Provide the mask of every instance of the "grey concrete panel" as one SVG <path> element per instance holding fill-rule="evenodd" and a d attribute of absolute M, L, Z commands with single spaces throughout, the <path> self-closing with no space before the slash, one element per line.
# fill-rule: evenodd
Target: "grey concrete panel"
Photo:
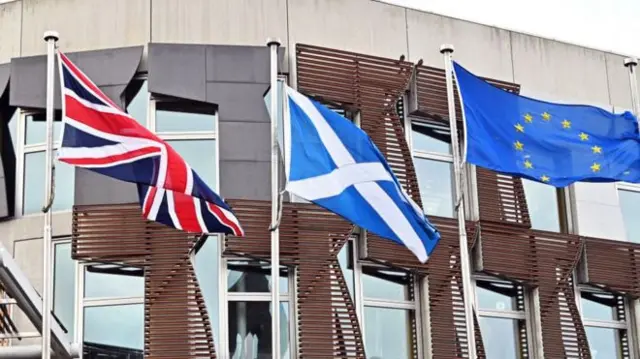
<path fill-rule="evenodd" d="M 142 46 L 92 51 L 66 54 L 97 86 L 126 85 L 131 81 L 141 60 L 143 50 Z M 10 102 L 12 106 L 41 109 L 46 107 L 46 56 L 33 56 L 13 59 L 11 63 Z M 60 90 L 58 70 L 55 74 L 54 100 L 56 108 L 60 109 Z M 121 93 L 116 96 L 112 93 L 108 95 L 115 101 L 120 101 Z"/>
<path fill-rule="evenodd" d="M 625 56 L 622 56 L 609 53 L 605 53 L 606 67 L 610 99 L 610 103 L 615 106 L 619 106 L 629 108 L 632 106 L 629 73 L 628 69 L 624 65 Z"/>
<path fill-rule="evenodd" d="M 264 103 L 264 94 L 269 89 L 269 84 L 235 83 L 227 83 L 213 82 L 207 84 L 206 90 L 207 98 L 207 102 L 214 103 L 219 105 L 219 116 L 222 121 L 264 122 L 269 122 L 269 116 Z"/>
<path fill-rule="evenodd" d="M 221 159 L 219 166 L 221 175 L 220 180 L 220 195 L 224 198 L 242 199 L 263 200 L 270 200 L 270 162 L 236 161 L 227 161 Z"/>
<path fill-rule="evenodd" d="M 220 148 L 219 158 L 230 161 L 270 161 L 270 123 L 242 122 L 220 122 L 219 127 L 219 150 Z"/>
<path fill-rule="evenodd" d="M 33 214 L 0 222 L 0 239 L 7 248 L 13 248 L 12 241 L 42 238 L 43 234 L 43 215 L 39 214 Z M 54 237 L 62 237 L 71 236 L 71 230 L 72 216 L 71 211 L 59 211 L 53 213 L 53 218 L 52 229 Z"/>
<path fill-rule="evenodd" d="M 2 97 L 7 87 L 9 81 L 10 71 L 10 65 L 11 64 L 8 63 L 4 64 L 0 64 L 0 97 Z"/>
<path fill-rule="evenodd" d="M 13 57 L 19 56 L 21 53 L 21 44 L 22 6 L 22 1 L 17 1 L 6 3 L 0 5 L 0 63 L 8 62 Z M 40 42 L 44 44 L 41 33 L 39 37 Z"/>
<path fill-rule="evenodd" d="M 79 205 L 108 204 L 129 203 L 138 201 L 138 197 L 137 188 L 135 184 L 117 180 L 83 168 L 76 168 L 75 175 L 75 183 L 74 204 Z"/>
<path fill-rule="evenodd" d="M 201 45 L 187 45 L 165 44 L 153 43 L 149 44 L 148 67 L 149 71 L 148 82 L 149 92 L 202 102 L 206 101 L 206 78 L 205 74 L 206 54 L 206 47 Z"/>
<path fill-rule="evenodd" d="M 64 0 L 60 1 L 36 0 L 23 0 L 16 2 L 19 8 L 23 8 L 22 15 L 15 14 L 18 21 L 22 20 L 22 26 L 12 33 L 13 38 L 19 39 L 19 50 L 22 56 L 40 55 L 46 53 L 46 47 L 43 38 L 43 33 L 48 30 L 57 30 L 60 35 L 59 47 L 66 52 L 81 51 L 139 45 L 144 45 L 150 41 L 151 22 L 151 0 Z M 0 18 L 0 30 L 4 24 L 5 19 Z"/>
<path fill-rule="evenodd" d="M 270 50 L 265 46 L 221 46 L 208 46 L 206 50 L 206 78 L 207 82 L 233 82 L 270 83 Z M 279 49 L 279 65 L 283 64 L 284 50 L 281 46 Z"/>

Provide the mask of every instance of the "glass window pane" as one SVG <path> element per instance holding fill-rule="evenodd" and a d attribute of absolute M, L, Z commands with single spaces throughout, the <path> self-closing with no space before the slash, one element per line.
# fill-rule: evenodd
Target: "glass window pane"
<path fill-rule="evenodd" d="M 339 253 L 338 256 L 339 263 L 344 277 L 350 294 L 352 299 L 355 300 L 353 289 L 354 285 L 354 275 L 352 261 L 350 258 L 352 252 L 353 245 L 351 241 L 348 241 L 343 247 Z"/>
<path fill-rule="evenodd" d="M 271 277 L 270 272 L 271 268 L 268 263 L 260 262 L 253 262 L 238 260 L 230 260 L 228 264 L 227 286 L 230 293 L 245 293 L 252 292 L 256 293 L 266 292 L 270 292 L 271 288 Z M 280 280 L 279 284 L 281 293 L 288 293 L 288 269 L 282 265 L 280 272 Z"/>
<path fill-rule="evenodd" d="M 86 267 L 85 274 L 85 289 L 84 296 L 87 298 L 108 298 L 131 297 L 144 297 L 144 279 L 142 270 L 135 268 L 123 268 L 119 269 L 115 266 L 101 265 Z M 131 275 L 126 275 L 127 271 Z"/>
<path fill-rule="evenodd" d="M 531 219 L 532 227 L 536 229 L 556 232 L 560 232 L 560 225 L 558 205 L 557 191 L 555 187 L 532 181 L 526 179 L 522 179 L 526 197 L 527 205 Z"/>
<path fill-rule="evenodd" d="M 491 310 L 518 310 L 516 302 L 517 294 L 517 288 L 515 285 L 507 283 L 500 283 L 481 281 L 477 281 L 476 288 L 479 308 Z"/>
<path fill-rule="evenodd" d="M 54 289 L 53 312 L 67 330 L 69 340 L 73 339 L 74 333 L 74 324 L 75 314 L 74 310 L 75 296 L 75 264 L 71 256 L 71 243 L 55 244 L 54 255 Z"/>
<path fill-rule="evenodd" d="M 16 109 L 13 115 L 10 119 L 8 124 L 9 134 L 11 137 L 12 142 L 15 153 L 17 150 L 17 128 L 19 113 L 20 111 Z"/>
<path fill-rule="evenodd" d="M 207 185 L 214 190 L 216 190 L 216 145 L 215 140 L 172 140 L 170 141 L 166 141 L 173 149 L 181 155 L 184 159 L 198 174 Z"/>
<path fill-rule="evenodd" d="M 454 189 L 451 163 L 424 159 L 416 158 L 415 163 L 420 192 L 424 210 L 427 215 L 432 215 L 446 217 L 454 217 L 454 211 L 453 200 Z"/>
<path fill-rule="evenodd" d="M 228 311 L 229 319 L 228 324 L 229 350 L 232 359 L 262 359 L 271 358 L 271 307 L 269 302 L 252 302 L 230 301 L 228 304 Z M 281 353 L 280 357 L 283 359 L 289 359 L 291 356 L 289 345 L 289 327 L 290 323 L 289 312 L 287 302 L 280 304 L 280 341 Z"/>
<path fill-rule="evenodd" d="M 626 233 L 627 240 L 632 242 L 639 243 L 640 241 L 640 221 L 636 218 L 640 212 L 640 192 L 619 190 L 619 196 L 620 206 L 621 206 Z"/>
<path fill-rule="evenodd" d="M 479 321 L 482 338 L 487 358 L 498 359 L 515 359 L 520 358 L 518 344 L 518 321 L 513 319 L 489 317 L 480 317 Z"/>
<path fill-rule="evenodd" d="M 102 347 L 107 350 L 131 350 L 134 354 L 138 351 L 144 349 L 144 304 L 135 304 L 133 305 L 127 305 L 88 307 L 84 308 L 84 345 L 92 347 Z M 125 356 L 118 356 L 121 358 L 128 358 Z"/>
<path fill-rule="evenodd" d="M 447 154 L 451 154 L 452 151 L 451 146 L 451 136 L 448 126 L 429 124 L 413 121 L 412 124 L 412 135 L 413 149 L 422 151 Z"/>
<path fill-rule="evenodd" d="M 29 145 L 34 144 L 44 144 L 46 140 L 46 127 L 45 114 L 25 115 L 25 144 Z M 56 113 L 53 129 L 54 128 L 53 140 L 56 142 L 60 140 L 60 131 L 62 127 L 62 124 L 59 113 Z"/>
<path fill-rule="evenodd" d="M 616 310 L 617 306 L 617 299 L 613 294 L 601 293 L 597 293 L 581 292 L 581 301 L 582 315 L 585 319 L 606 320 L 617 320 Z"/>
<path fill-rule="evenodd" d="M 148 104 L 148 92 L 147 81 L 145 80 L 142 85 L 140 89 L 128 105 L 126 109 L 128 113 L 142 125 L 146 127 L 147 120 Z"/>
<path fill-rule="evenodd" d="M 608 328 L 592 327 L 587 326 L 585 329 L 590 350 L 593 358 L 596 359 L 608 359 L 621 358 L 618 342 L 617 330 Z"/>
<path fill-rule="evenodd" d="M 28 153 L 24 156 L 24 186 L 23 209 L 23 214 L 41 213 L 41 209 L 44 203 L 44 198 L 45 156 L 45 151 Z M 58 184 L 55 189 L 55 196 L 52 209 L 55 211 L 62 210 L 69 210 L 72 208 L 74 191 L 69 189 L 73 189 L 75 178 L 74 171 L 74 167 L 62 162 L 56 161 L 55 181 Z"/>
<path fill-rule="evenodd" d="M 413 358 L 412 351 L 412 337 L 411 318 L 412 314 L 409 310 L 373 307 L 364 307 L 364 324 L 365 350 L 368 358 L 375 359 L 409 359 Z"/>
<path fill-rule="evenodd" d="M 362 280 L 363 286 L 363 293 L 365 298 L 403 301 L 412 300 L 412 277 L 410 274 L 396 271 L 386 270 L 382 268 L 363 266 L 362 270 L 363 272 Z"/>
<path fill-rule="evenodd" d="M 211 132 L 215 131 L 215 123 L 218 117 L 214 113 L 213 109 L 201 109 L 205 111 L 198 111 L 194 106 L 188 105 L 160 102 L 156 102 L 156 132 L 182 132 L 205 131 Z M 188 112 L 193 106 L 193 112 Z M 186 107 L 184 110 L 180 107 Z"/>
<path fill-rule="evenodd" d="M 213 330 L 214 334 L 214 342 L 218 342 L 219 335 L 218 330 L 219 317 L 218 284 L 219 262 L 219 238 L 211 235 L 200 249 L 195 258 L 195 266 L 196 276 L 203 295 Z"/>

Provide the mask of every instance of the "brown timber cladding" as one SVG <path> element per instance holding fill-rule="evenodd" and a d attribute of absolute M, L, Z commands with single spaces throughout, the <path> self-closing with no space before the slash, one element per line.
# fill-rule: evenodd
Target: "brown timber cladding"
<path fill-rule="evenodd" d="M 194 242 L 194 238 L 181 231 L 155 223 L 147 221 L 142 217 L 139 205 L 135 204 L 74 206 L 72 234 L 72 257 L 77 260 L 102 263 L 115 263 L 143 268 L 145 273 L 145 321 L 144 326 L 145 358 L 216 358 L 212 330 L 201 292 L 188 254 Z"/>

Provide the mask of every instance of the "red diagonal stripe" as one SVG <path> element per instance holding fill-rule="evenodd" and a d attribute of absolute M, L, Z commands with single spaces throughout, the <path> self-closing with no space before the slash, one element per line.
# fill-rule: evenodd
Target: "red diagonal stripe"
<path fill-rule="evenodd" d="M 226 216 L 223 211 L 219 209 L 216 205 L 206 201 L 207 206 L 211 212 L 215 215 L 222 224 L 230 228 L 236 236 L 243 236 L 243 232 L 241 228 L 232 220 L 227 217 Z"/>
<path fill-rule="evenodd" d="M 202 229 L 199 222 L 197 217 L 195 204 L 192 196 L 187 195 L 182 193 L 173 192 L 174 206 L 176 214 L 181 226 L 182 230 L 190 232 L 201 233 Z"/>

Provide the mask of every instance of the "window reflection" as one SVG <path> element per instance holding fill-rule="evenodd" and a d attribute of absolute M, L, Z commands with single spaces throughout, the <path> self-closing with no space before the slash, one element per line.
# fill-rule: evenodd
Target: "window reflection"
<path fill-rule="evenodd" d="M 252 292 L 256 293 L 265 292 L 270 292 L 271 288 L 271 266 L 267 263 L 254 261 L 234 260 L 228 261 L 228 271 L 227 284 L 229 293 L 245 293 Z M 279 284 L 281 293 L 288 293 L 288 270 L 285 266 L 280 268 L 280 280 Z"/>
<path fill-rule="evenodd" d="M 454 213 L 453 199 L 454 191 L 452 172 L 453 169 L 451 163 L 425 159 L 421 158 L 416 158 L 414 162 L 415 164 L 421 197 L 424 210 L 427 215 L 432 215 L 446 217 L 453 217 Z"/>
<path fill-rule="evenodd" d="M 40 213 L 44 202 L 45 152 L 43 151 L 24 154 L 24 169 L 23 214 Z M 60 210 L 70 210 L 73 204 L 73 188 L 75 180 L 74 169 L 73 167 L 63 162 L 55 161 L 55 180 L 58 185 L 55 188 L 55 196 L 52 209 L 55 211 Z"/>
<path fill-rule="evenodd" d="M 46 115 L 43 113 L 37 113 L 39 114 L 25 115 L 25 145 L 40 144 L 44 144 L 46 141 Z M 60 111 L 56 111 L 54 117 L 53 130 L 54 128 L 53 138 L 54 142 L 60 140 L 60 133 L 62 126 Z"/>
<path fill-rule="evenodd" d="M 146 127 L 147 120 L 148 104 L 148 91 L 147 82 L 145 79 L 142 83 L 140 88 L 136 94 L 133 98 L 129 103 L 126 110 L 137 122 Z"/>
<path fill-rule="evenodd" d="M 435 153 L 446 154 L 451 154 L 452 150 L 451 145 L 451 138 L 450 131 L 447 126 L 436 124 L 429 124 L 413 121 L 412 124 L 412 135 L 413 149 L 416 150 Z"/>
<path fill-rule="evenodd" d="M 640 213 L 640 192 L 620 190 L 618 191 L 619 195 L 620 206 L 622 210 L 623 217 L 626 233 L 627 240 L 632 242 L 639 243 L 640 241 L 640 222 L 637 218 L 638 213 Z"/>
<path fill-rule="evenodd" d="M 354 291 L 354 281 L 353 262 L 351 258 L 353 258 L 352 249 L 353 251 L 353 244 L 351 241 L 347 241 L 341 250 L 338 255 L 339 264 L 346 282 L 348 289 L 352 299 L 355 299 L 353 289 Z"/>
<path fill-rule="evenodd" d="M 105 346 L 110 350 L 126 352 L 131 350 L 134 354 L 138 350 L 144 350 L 144 304 L 136 304 L 134 305 L 121 305 L 109 306 L 87 307 L 84 310 L 84 342 L 85 346 L 90 345 Z M 115 358 L 129 358 L 126 356 L 122 355 Z"/>
<path fill-rule="evenodd" d="M 71 255 L 71 243 L 61 243 L 55 244 L 54 255 L 54 269 L 53 280 L 54 288 L 53 311 L 56 316 L 68 332 L 68 337 L 71 341 L 74 335 L 74 324 L 75 314 L 74 310 L 75 284 L 75 267 Z"/>
<path fill-rule="evenodd" d="M 209 187 L 215 190 L 216 186 L 216 145 L 215 140 L 169 140 L 171 141 L 166 141 L 198 174 Z"/>
<path fill-rule="evenodd" d="M 213 108 L 207 105 L 189 104 L 169 102 L 156 102 L 156 132 L 183 132 L 204 131 L 215 132 L 215 124 L 217 117 Z"/>
<path fill-rule="evenodd" d="M 405 301 L 413 299 L 412 292 L 412 277 L 410 274 L 396 271 L 387 270 L 382 268 L 363 266 L 362 271 L 363 272 L 362 279 L 364 297 L 372 299 L 393 300 Z"/>
<path fill-rule="evenodd" d="M 606 359 L 621 358 L 622 356 L 620 352 L 618 334 L 618 330 L 610 328 L 590 327 L 586 326 L 585 329 L 589 346 L 593 359 Z"/>
<path fill-rule="evenodd" d="M 368 358 L 385 359 L 409 359 L 413 357 L 412 351 L 413 343 L 413 338 L 411 325 L 412 319 L 412 311 L 401 309 L 370 307 L 364 307 L 364 323 L 365 349 Z"/>
<path fill-rule="evenodd" d="M 205 242 L 196 255 L 195 260 L 195 270 L 197 279 L 204 298 L 208 314 L 210 319 L 214 334 L 214 343 L 219 337 L 218 329 L 219 317 L 218 285 L 219 265 L 219 238 L 216 236 L 210 236 Z"/>
<path fill-rule="evenodd" d="M 17 129 L 19 114 L 20 110 L 15 110 L 14 114 L 13 115 L 10 119 L 8 124 L 9 134 L 11 136 L 12 144 L 13 144 L 14 152 L 17 151 Z"/>
<path fill-rule="evenodd" d="M 618 305 L 617 298 L 613 294 L 605 293 L 601 293 L 581 292 L 581 301 L 582 315 L 585 319 L 602 320 L 609 321 L 614 320 L 618 320 L 616 309 Z"/>
<path fill-rule="evenodd" d="M 272 358 L 271 347 L 271 307 L 270 302 L 264 302 L 230 301 L 228 311 L 229 319 L 228 323 L 229 345 L 229 350 L 232 359 L 265 359 Z M 282 303 L 280 306 L 280 359 L 289 359 L 291 356 L 289 345 L 289 313 L 287 303 Z"/>
<path fill-rule="evenodd" d="M 518 293 L 517 287 L 515 285 L 508 283 L 502 283 L 482 281 L 477 281 L 477 291 L 478 305 L 480 309 L 495 310 L 520 310 L 523 308 L 517 308 L 516 300 Z"/>
<path fill-rule="evenodd" d="M 527 204 L 533 228 L 536 229 L 556 232 L 560 232 L 560 220 L 558 204 L 557 192 L 556 188 L 548 185 L 526 179 L 522 179 L 526 197 Z"/>
<path fill-rule="evenodd" d="M 519 358 L 518 337 L 518 319 L 490 317 L 480 317 L 479 321 L 483 343 L 486 353 L 486 358 L 499 359 L 514 359 Z"/>
<path fill-rule="evenodd" d="M 84 294 L 85 298 L 104 298 L 127 297 L 144 297 L 144 274 L 142 269 L 130 267 L 120 267 L 116 265 L 92 265 L 86 267 L 85 274 L 85 290 Z"/>

